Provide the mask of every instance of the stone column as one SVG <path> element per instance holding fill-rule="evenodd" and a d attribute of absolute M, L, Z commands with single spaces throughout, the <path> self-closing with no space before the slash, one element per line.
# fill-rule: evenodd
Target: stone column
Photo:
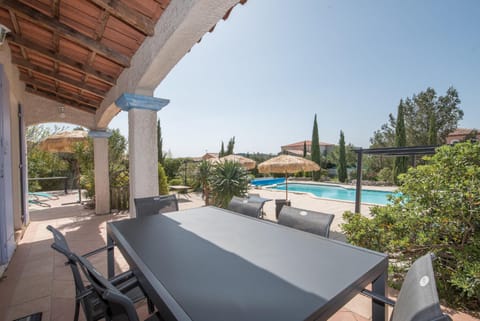
<path fill-rule="evenodd" d="M 90 131 L 89 136 L 93 138 L 94 150 L 94 168 L 95 190 L 95 210 L 96 214 L 106 214 L 110 213 L 110 190 L 108 152 L 108 139 L 111 135 L 111 132 L 97 130 L 99 131 Z"/>
<path fill-rule="evenodd" d="M 129 209 L 131 217 L 136 217 L 134 202 L 134 198 L 152 196 L 158 195 L 158 163 L 156 127 L 157 121 L 156 113 L 170 102 L 169 100 L 135 94 L 129 94 L 125 93 L 117 99 L 116 105 L 124 111 L 128 111 L 129 133 L 128 141 L 129 147 L 129 168 L 130 190 Z"/>

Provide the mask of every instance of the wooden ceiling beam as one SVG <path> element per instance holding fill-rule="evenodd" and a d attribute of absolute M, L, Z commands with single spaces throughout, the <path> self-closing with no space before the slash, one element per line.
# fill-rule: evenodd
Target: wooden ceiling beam
<path fill-rule="evenodd" d="M 82 104 L 90 106 L 94 108 L 99 108 L 100 104 L 99 103 L 86 98 L 80 96 L 64 89 L 57 89 L 56 87 L 49 84 L 43 83 L 40 81 L 36 80 L 32 77 L 24 75 L 20 75 L 20 80 L 31 86 L 35 88 L 55 94 L 60 96 L 64 98 L 72 100 Z"/>
<path fill-rule="evenodd" d="M 29 70 L 42 74 L 42 75 L 52 79 L 69 85 L 79 89 L 84 90 L 99 97 L 103 99 L 105 95 L 105 92 L 91 86 L 87 85 L 82 82 L 71 79 L 60 74 L 50 70 L 33 64 L 22 58 L 12 57 L 12 63 Z"/>
<path fill-rule="evenodd" d="M 14 0 L 0 0 L 0 6 L 13 11 L 18 15 L 22 16 L 24 19 L 28 20 L 33 24 L 38 25 L 58 33 L 62 37 L 77 43 L 107 58 L 124 67 L 130 67 L 130 58 L 124 54 L 120 53 L 97 41 L 86 36 L 72 28 L 59 22 L 44 14 L 18 1 Z"/>
<path fill-rule="evenodd" d="M 85 106 L 73 101 L 51 94 L 50 94 L 40 91 L 28 86 L 26 86 L 25 90 L 30 93 L 52 100 L 56 101 L 60 103 L 68 105 L 91 114 L 95 114 L 96 113 L 96 109 L 91 107 Z"/>
<path fill-rule="evenodd" d="M 65 64 L 67 66 L 79 72 L 87 74 L 111 86 L 113 86 L 117 83 L 113 77 L 104 74 L 85 64 L 80 63 L 68 57 L 55 53 L 40 46 L 18 35 L 9 32 L 7 39 L 11 42 L 21 47 L 32 51 L 47 58 L 51 59 L 59 63 Z"/>
<path fill-rule="evenodd" d="M 154 36 L 154 23 L 147 17 L 133 10 L 121 2 L 117 0 L 89 0 L 106 11 L 112 15 L 136 29 L 142 33 L 147 36 Z"/>

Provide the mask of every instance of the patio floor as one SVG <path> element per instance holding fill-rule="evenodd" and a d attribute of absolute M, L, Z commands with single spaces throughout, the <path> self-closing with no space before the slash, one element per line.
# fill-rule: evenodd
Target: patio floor
<path fill-rule="evenodd" d="M 53 207 L 46 209 L 32 207 L 30 212 L 31 222 L 25 232 L 8 267 L 0 281 L 0 320 L 10 321 L 37 312 L 43 312 L 43 321 L 72 320 L 74 309 L 74 286 L 70 268 L 64 265 L 65 258 L 50 248 L 52 241 L 52 236 L 45 226 L 52 225 L 65 234 L 71 248 L 74 252 L 85 253 L 106 244 L 106 222 L 128 218 L 128 213 L 124 213 L 96 216 L 93 211 L 76 204 L 62 206 L 61 204 L 75 201 L 76 195 L 71 195 L 62 196 L 58 201 L 48 201 Z M 361 321 L 370 319 L 370 300 L 359 295 L 333 316 L 330 320 L 341 321 Z M 328 211 L 336 214 L 335 225 L 331 228 L 338 231 L 339 215 L 353 205 L 349 203 L 315 200 L 307 196 L 291 195 L 293 205 L 305 208 L 313 207 L 320 208 L 328 207 Z M 189 198 L 180 195 L 179 202 L 180 209 L 202 206 L 203 202 L 198 194 L 190 194 Z M 102 273 L 106 274 L 106 254 L 102 253 L 90 258 L 92 262 Z M 117 250 L 115 254 L 116 264 L 116 271 L 128 269 L 128 265 Z M 454 321 L 469 321 L 478 320 L 465 314 L 448 311 Z M 268 202 L 265 207 L 266 214 L 268 219 L 274 219 L 274 202 Z M 273 192 L 261 190 L 262 197 L 281 198 Z M 147 315 L 145 303 L 138 310 L 142 321 Z M 336 233 L 337 237 L 341 238 L 341 234 Z"/>

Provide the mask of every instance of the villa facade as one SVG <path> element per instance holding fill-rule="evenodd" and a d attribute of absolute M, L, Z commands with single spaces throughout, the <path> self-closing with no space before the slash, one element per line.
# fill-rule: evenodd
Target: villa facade
<path fill-rule="evenodd" d="M 285 154 L 288 154 L 296 156 L 303 156 L 304 150 L 304 146 L 306 145 L 307 156 L 308 155 L 310 155 L 311 151 L 312 144 L 311 140 L 304 140 L 306 141 L 302 141 L 282 146 L 281 147 L 281 152 Z M 323 155 L 327 154 L 335 148 L 335 145 L 329 143 L 321 142 L 319 143 L 320 147 L 320 153 Z"/>
<path fill-rule="evenodd" d="M 476 141 L 480 141 L 480 130 L 476 129 L 458 128 L 457 129 L 449 134 L 448 135 L 446 139 L 446 143 L 448 144 L 452 144 L 457 143 L 463 141 L 469 136 L 472 136 L 469 138 L 474 139 L 473 136 L 475 136 Z"/>

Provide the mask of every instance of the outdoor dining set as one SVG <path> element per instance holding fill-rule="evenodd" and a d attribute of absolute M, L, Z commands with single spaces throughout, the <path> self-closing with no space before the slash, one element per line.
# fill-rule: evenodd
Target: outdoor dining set
<path fill-rule="evenodd" d="M 135 302 L 146 301 L 151 320 L 327 320 L 360 292 L 372 298 L 372 321 L 388 320 L 386 304 L 394 306 L 390 321 L 431 320 L 452 320 L 440 308 L 430 254 L 420 257 L 410 268 L 396 302 L 386 297 L 388 261 L 387 255 L 327 238 L 334 215 L 283 205 L 276 222 L 263 219 L 262 208 L 267 200 L 255 194 L 245 198 L 234 196 L 227 209 L 208 206 L 180 211 L 175 194 L 135 199 L 136 218 L 107 223 L 107 246 L 83 255 L 73 254 L 61 232 L 49 226 L 54 238 L 52 248 L 64 255 L 73 273 L 76 290 L 76 303 L 74 321 L 78 320 L 81 306 L 86 320 L 139 320 Z M 103 275 L 93 267 L 88 257 L 107 251 L 108 276 Z M 130 266 L 130 271 L 115 274 L 114 248 L 119 250 Z"/>

